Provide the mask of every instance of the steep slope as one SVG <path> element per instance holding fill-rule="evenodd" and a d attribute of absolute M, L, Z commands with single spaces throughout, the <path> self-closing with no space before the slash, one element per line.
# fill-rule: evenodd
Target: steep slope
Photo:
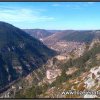
<path fill-rule="evenodd" d="M 0 88 L 2 88 L 4 87 L 13 81 L 16 80 L 22 76 L 24 76 L 26 75 L 35 69 L 36 69 L 41 66 L 42 66 L 42 64 L 46 63 L 47 60 L 56 54 L 57 53 L 52 50 L 51 50 L 38 40 L 32 37 L 23 31 L 18 28 L 17 28 L 10 24 L 4 22 L 0 22 Z"/>
<path fill-rule="evenodd" d="M 38 39 L 42 40 L 44 38 L 53 34 L 54 33 L 43 29 L 23 29 L 23 30 L 32 36 Z"/>
<path fill-rule="evenodd" d="M 23 89 L 20 91 L 16 93 L 16 97 L 19 98 L 100 98 L 100 95 L 91 95 L 87 93 L 83 95 L 78 94 L 74 95 L 74 93 L 69 92 L 69 93 L 66 91 L 79 91 L 77 92 L 81 91 L 81 93 L 85 91 L 100 91 L 100 56 L 100 40 L 96 40 L 94 41 L 93 41 L 87 50 L 78 58 L 74 59 L 70 59 L 64 62 L 64 64 L 61 60 L 60 64 L 57 65 L 57 62 L 55 62 L 55 65 L 53 65 L 49 63 L 48 66 L 49 67 L 50 65 L 51 69 L 55 66 L 59 67 L 61 70 L 62 71 L 60 76 L 56 77 L 56 80 L 55 81 L 51 83 L 47 82 L 47 81 L 40 85 L 34 86 L 34 82 L 33 85 L 33 86 L 25 90 Z M 55 75 L 56 76 L 55 73 L 54 68 L 51 73 L 53 76 L 52 75 L 52 79 Z M 92 44 L 92 47 L 90 47 L 91 46 Z"/>
<path fill-rule="evenodd" d="M 98 42 L 94 41 L 90 44 L 94 44 L 91 49 L 89 49 L 85 52 L 84 53 L 81 57 L 78 58 L 73 60 L 71 59 L 63 65 L 62 66 L 63 70 L 62 71 L 62 75 L 57 78 L 56 81 L 51 84 L 51 88 L 47 89 L 47 91 L 39 96 L 41 99 L 41 97 L 50 98 L 100 98 L 100 92 L 99 94 L 100 88 L 100 56 L 99 58 L 100 54 L 100 39 Z M 78 70 L 74 71 L 75 67 Z M 73 71 L 73 73 L 71 73 L 69 72 Z M 83 92 L 83 96 L 82 94 Z"/>

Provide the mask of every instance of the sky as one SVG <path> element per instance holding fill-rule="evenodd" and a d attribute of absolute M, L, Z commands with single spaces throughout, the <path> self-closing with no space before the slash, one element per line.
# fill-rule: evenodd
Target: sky
<path fill-rule="evenodd" d="M 21 28 L 22 29 L 33 29 L 37 28 L 41 29 L 58 30 L 68 30 L 72 29 L 77 30 L 91 30 L 100 29 L 100 2 L 0 2 L 0 21 L 3 21 L 12 24 L 17 27 Z"/>

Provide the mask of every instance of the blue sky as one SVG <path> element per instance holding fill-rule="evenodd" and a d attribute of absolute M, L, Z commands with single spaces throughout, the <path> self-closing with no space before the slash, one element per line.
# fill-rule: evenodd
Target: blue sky
<path fill-rule="evenodd" d="M 39 28 L 42 29 L 60 29 L 58 30 L 69 29 L 79 30 L 90 29 L 100 29 L 100 2 L 0 2 L 0 21 L 4 21 L 12 24 L 20 28 L 29 29 Z"/>

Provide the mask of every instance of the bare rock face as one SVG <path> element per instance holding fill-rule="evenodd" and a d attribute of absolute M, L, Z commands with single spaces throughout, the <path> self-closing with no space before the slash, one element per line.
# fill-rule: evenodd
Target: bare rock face
<path fill-rule="evenodd" d="M 59 55 L 55 57 L 57 58 L 57 59 L 61 61 L 64 60 L 68 59 L 67 58 L 66 56 Z"/>
<path fill-rule="evenodd" d="M 94 39 L 90 45 L 89 50 L 95 45 L 99 43 L 100 43 L 100 39 L 96 38 L 97 39 Z"/>
<path fill-rule="evenodd" d="M 96 59 L 99 60 L 100 60 L 100 53 L 98 54 L 96 54 Z"/>
<path fill-rule="evenodd" d="M 47 79 L 49 79 L 56 78 L 56 77 L 61 75 L 61 73 L 60 69 L 50 70 L 50 69 L 46 71 L 46 75 Z"/>
<path fill-rule="evenodd" d="M 79 47 L 74 50 L 74 53 L 76 57 L 78 57 L 82 56 L 86 49 L 86 44 L 84 42 L 83 44 L 79 46 Z"/>
<path fill-rule="evenodd" d="M 56 57 L 53 58 L 48 60 L 47 64 L 46 65 L 46 79 L 45 80 L 49 83 L 51 83 L 56 80 L 57 77 L 61 75 L 61 70 L 57 64 L 57 62 L 59 62 L 58 58 L 57 60 Z"/>
<path fill-rule="evenodd" d="M 76 67 L 72 67 L 74 68 L 68 68 L 68 72 L 67 70 L 66 73 L 68 75 L 70 75 L 74 73 L 78 70 Z"/>

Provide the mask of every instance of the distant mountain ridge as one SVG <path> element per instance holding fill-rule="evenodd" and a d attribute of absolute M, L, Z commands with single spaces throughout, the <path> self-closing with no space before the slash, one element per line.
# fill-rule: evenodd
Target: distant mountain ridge
<path fill-rule="evenodd" d="M 54 33 L 54 34 L 47 37 L 43 39 L 43 43 L 50 47 L 56 48 L 53 46 L 55 46 L 59 43 L 61 42 L 61 43 L 63 42 L 66 43 L 64 42 L 68 43 L 73 42 L 74 43 L 78 42 L 76 43 L 91 43 L 92 41 L 93 40 L 97 38 L 100 38 L 100 31 L 98 30 L 79 30 L 81 31 L 75 30 L 66 30 L 64 31 L 63 31 L 59 32 L 61 31 Z"/>
<path fill-rule="evenodd" d="M 52 35 L 47 37 L 47 38 L 44 39 L 44 42 L 49 42 L 53 40 L 53 39 L 57 41 L 63 40 L 68 41 L 82 42 L 91 42 L 94 38 L 99 37 L 100 37 L 100 31 L 99 30 L 97 31 L 91 31 L 93 30 L 87 31 L 79 31 L 69 30 L 65 30 L 67 31 L 58 32 Z"/>
<path fill-rule="evenodd" d="M 55 41 L 56 42 L 61 40 L 62 42 L 63 40 L 66 41 L 81 42 L 82 43 L 83 42 L 87 43 L 92 41 L 93 39 L 98 37 L 99 39 L 100 37 L 100 30 L 51 30 L 37 29 L 23 29 L 23 30 L 32 36 L 36 38 L 41 40 L 42 38 L 42 42 L 43 40 L 45 44 L 49 44 Z"/>
<path fill-rule="evenodd" d="M 44 38 L 53 34 L 53 32 L 43 29 L 23 29 L 23 30 L 32 36 L 38 39 L 40 39 Z"/>

